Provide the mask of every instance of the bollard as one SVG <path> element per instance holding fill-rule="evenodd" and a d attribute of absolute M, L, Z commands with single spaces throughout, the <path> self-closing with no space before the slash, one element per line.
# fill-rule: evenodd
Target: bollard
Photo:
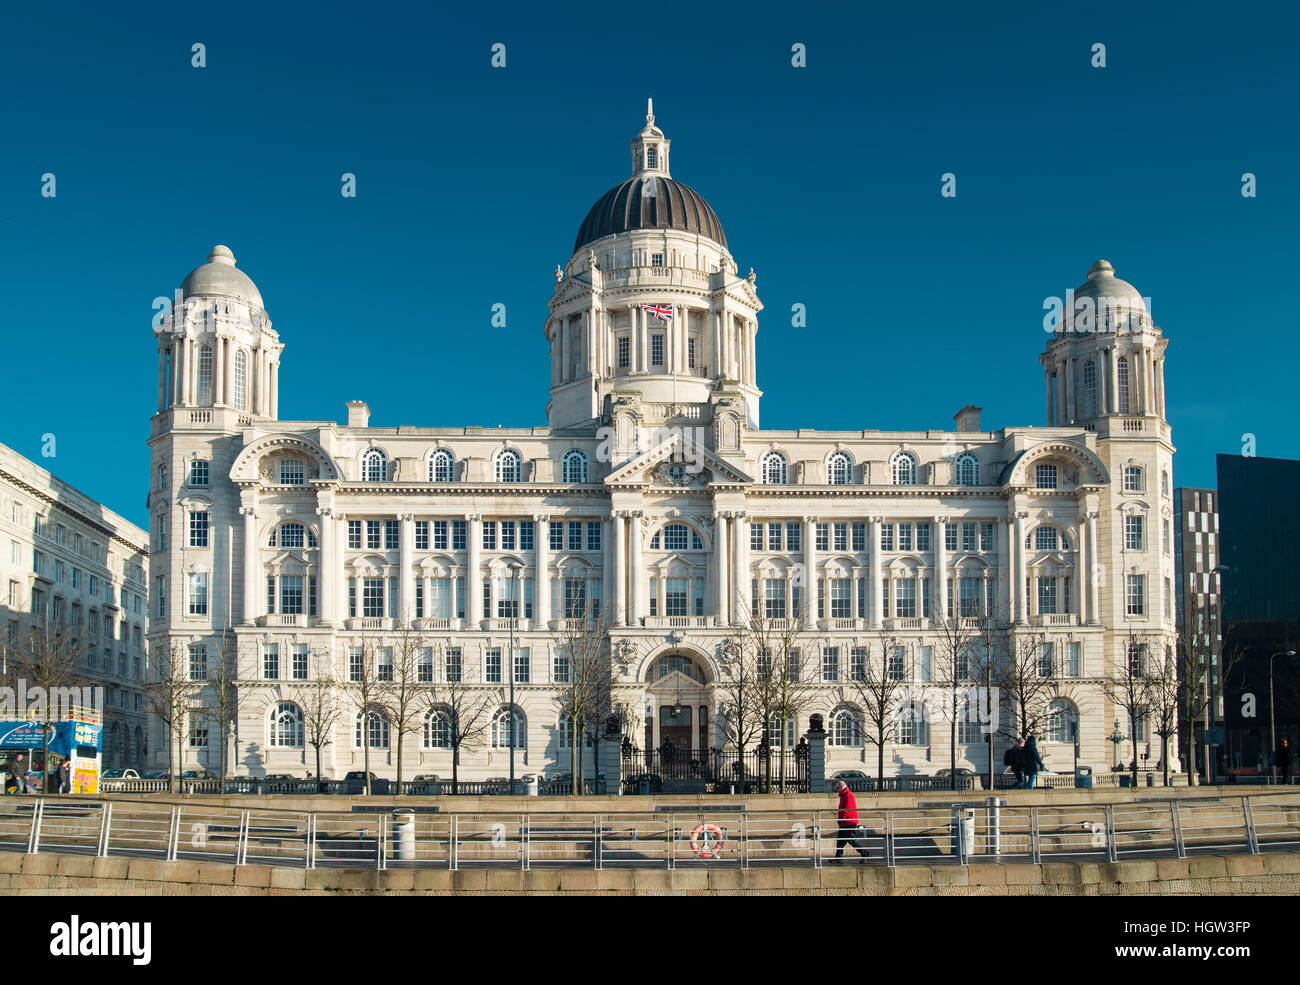
<path fill-rule="evenodd" d="M 401 861 L 415 861 L 415 820 L 414 813 L 408 809 L 394 811 L 393 820 L 394 841 L 397 859 Z"/>
<path fill-rule="evenodd" d="M 1000 855 L 1000 808 L 1004 802 L 996 797 L 987 797 L 986 802 L 988 812 L 987 823 L 989 835 L 989 842 L 988 853 L 994 856 Z"/>

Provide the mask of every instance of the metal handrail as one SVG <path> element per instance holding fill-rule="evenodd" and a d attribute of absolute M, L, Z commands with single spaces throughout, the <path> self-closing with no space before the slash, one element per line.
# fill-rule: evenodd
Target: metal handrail
<path fill-rule="evenodd" d="M 83 853 L 90 856 L 131 856 L 306 867 L 440 866 L 454 871 L 469 866 L 531 868 L 583 866 L 598 869 L 647 865 L 665 867 L 797 865 L 823 866 L 843 843 L 834 809 L 738 810 L 681 807 L 663 813 L 538 811 L 532 813 L 464 812 L 417 815 L 399 835 L 388 814 L 236 807 L 180 801 L 168 803 L 42 797 L 0 799 L 0 850 Z M 1228 798 L 1187 798 L 1103 804 L 938 803 L 915 807 L 860 808 L 860 824 L 843 850 L 880 865 L 999 863 L 1092 857 L 1185 857 L 1209 851 L 1260 853 L 1300 846 L 1300 797 L 1268 794 Z M 701 823 L 715 824 L 724 837 L 708 852 L 690 844 L 691 832 Z"/>

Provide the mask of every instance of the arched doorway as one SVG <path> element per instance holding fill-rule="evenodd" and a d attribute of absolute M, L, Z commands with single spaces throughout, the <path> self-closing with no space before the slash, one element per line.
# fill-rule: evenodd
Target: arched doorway
<path fill-rule="evenodd" d="M 702 659 L 688 650 L 678 649 L 665 652 L 652 661 L 647 672 L 646 684 L 645 749 L 667 753 L 670 759 L 680 757 L 686 759 L 699 758 L 714 746 L 713 712 L 709 674 Z"/>

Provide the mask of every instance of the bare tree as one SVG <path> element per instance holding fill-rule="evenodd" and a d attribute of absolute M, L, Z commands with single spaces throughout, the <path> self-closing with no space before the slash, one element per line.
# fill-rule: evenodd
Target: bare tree
<path fill-rule="evenodd" d="M 567 672 L 556 698 L 561 714 L 569 716 L 569 737 L 573 759 L 572 780 L 574 795 L 585 793 L 585 766 L 584 753 L 587 740 L 599 741 L 603 721 L 613 712 L 613 679 L 609 634 L 615 610 L 609 606 L 597 615 L 584 601 L 566 606 L 565 618 L 561 619 L 554 637 L 556 651 Z"/>
<path fill-rule="evenodd" d="M 1200 613 L 1203 600 L 1197 596 L 1197 612 L 1184 613 L 1174 638 L 1175 656 L 1174 674 L 1177 688 L 1178 713 L 1180 728 L 1185 730 L 1186 739 L 1181 748 L 1186 750 L 1188 786 L 1195 785 L 1197 776 L 1197 753 L 1194 737 L 1195 722 L 1209 709 L 1217 707 L 1228 675 L 1242 656 L 1239 648 L 1223 649 L 1216 662 L 1212 634 L 1219 624 L 1213 619 L 1204 622 L 1205 631 L 1197 631 L 1202 624 Z M 1208 734 L 1202 751 L 1205 762 L 1207 783 L 1210 777 Z"/>
<path fill-rule="evenodd" d="M 1044 668 L 1041 663 L 1045 634 L 1019 632 L 1012 635 L 1005 647 L 1005 659 L 998 677 L 998 685 L 1007 695 L 1011 716 L 1004 733 L 1012 738 L 1042 731 L 1055 686 L 1052 674 L 1042 674 Z"/>
<path fill-rule="evenodd" d="M 432 696 L 433 670 L 433 649 L 428 638 L 419 630 L 414 629 L 411 619 L 402 619 L 403 629 L 396 638 L 394 646 L 385 650 L 392 654 L 392 659 L 379 665 L 389 667 L 385 698 L 392 728 L 397 734 L 396 794 L 402 793 L 404 737 L 420 730 Z"/>
<path fill-rule="evenodd" d="M 1008 627 L 995 611 L 982 607 L 978 615 L 973 618 L 972 637 L 968 652 L 968 668 L 971 679 L 978 690 L 976 697 L 982 703 L 979 711 L 982 721 L 988 759 L 987 790 L 994 791 L 997 770 L 995 760 L 995 743 L 997 732 L 998 707 L 1001 678 L 1009 662 Z"/>
<path fill-rule="evenodd" d="M 786 723 L 793 719 L 811 703 L 816 688 L 817 670 L 809 648 L 798 645 L 800 618 L 796 610 L 789 619 L 782 616 L 767 617 L 765 603 L 761 599 L 748 618 L 748 636 L 751 646 L 767 658 L 754 662 L 755 682 L 758 689 L 765 735 L 762 747 L 766 789 L 772 791 L 772 748 L 779 750 L 780 765 L 778 778 L 780 793 L 786 790 L 786 764 L 789 739 Z M 779 736 L 775 740 L 771 733 L 774 719 Z"/>
<path fill-rule="evenodd" d="M 1177 734 L 1179 725 L 1179 712 L 1184 690 L 1178 679 L 1177 659 L 1170 647 L 1162 657 L 1150 657 L 1144 670 L 1148 710 L 1156 733 L 1161 739 L 1161 753 L 1160 758 L 1164 785 L 1169 786 L 1169 738 Z"/>
<path fill-rule="evenodd" d="M 376 715 L 388 721 L 390 713 L 389 704 L 393 690 L 393 667 L 390 660 L 391 650 L 386 649 L 381 662 L 381 650 L 375 637 L 363 635 L 348 647 L 347 689 L 353 697 L 359 713 L 363 755 L 365 794 L 371 794 L 370 752 L 371 748 L 371 719 Z"/>
<path fill-rule="evenodd" d="M 1123 712 L 1129 727 L 1129 735 L 1132 746 L 1131 774 L 1133 786 L 1137 786 L 1137 724 L 1147 713 L 1151 699 L 1149 667 L 1150 655 L 1150 640 L 1145 636 L 1136 632 L 1130 632 L 1126 644 L 1124 657 L 1112 670 L 1112 675 L 1102 681 L 1103 692 L 1112 704 Z"/>
<path fill-rule="evenodd" d="M 302 710 L 306 742 L 313 747 L 315 754 L 315 773 L 318 791 L 323 789 L 323 777 L 321 763 L 322 747 L 331 744 L 342 710 L 337 698 L 338 685 L 333 673 L 333 668 L 327 665 L 323 672 L 318 668 L 314 680 L 296 687 L 293 692 L 293 699 Z"/>
<path fill-rule="evenodd" d="M 436 687 L 432 698 L 433 712 L 444 717 L 446 742 L 452 753 L 452 794 L 458 794 L 458 772 L 462 752 L 472 752 L 479 748 L 485 735 L 492 724 L 492 712 L 498 702 L 498 692 L 471 686 L 465 683 L 460 648 L 452 647 L 449 641 L 441 650 L 442 664 L 440 685 Z"/>
<path fill-rule="evenodd" d="M 850 676 L 850 685 L 857 700 L 863 708 L 865 729 L 863 738 L 877 748 L 877 773 L 878 787 L 883 787 L 885 744 L 896 739 L 900 705 L 906 697 L 905 670 L 900 666 L 890 668 L 891 656 L 899 645 L 898 639 L 883 629 L 879 634 L 879 661 L 868 651 L 861 677 Z"/>
<path fill-rule="evenodd" d="M 20 711 L 42 727 L 42 787 L 48 793 L 52 772 L 49 767 L 49 741 L 56 722 L 70 714 L 75 706 L 82 704 L 81 685 L 87 681 L 81 661 L 85 651 L 79 629 L 60 620 L 52 620 L 47 612 L 39 615 L 17 639 L 7 658 L 7 669 L 11 677 L 25 681 L 28 695 L 38 699 Z"/>
<path fill-rule="evenodd" d="M 190 716 L 196 711 L 196 699 L 206 685 L 206 667 L 190 669 L 188 648 L 178 641 L 156 647 L 151 678 L 144 686 L 143 690 L 152 709 L 164 726 L 167 736 L 167 767 L 169 792 L 176 793 L 177 774 L 183 765 L 183 746 Z"/>
<path fill-rule="evenodd" d="M 215 661 L 208 663 L 205 687 L 203 693 L 203 710 L 210 722 L 215 722 L 220 751 L 219 758 L 220 791 L 225 792 L 225 783 L 228 770 L 226 733 L 228 728 L 236 719 L 238 711 L 238 699 L 236 682 L 238 673 L 238 656 L 237 637 L 231 628 L 223 628 Z"/>
<path fill-rule="evenodd" d="M 961 599 L 953 600 L 957 607 L 953 615 L 934 618 L 932 623 L 937 641 L 934 652 L 933 683 L 947 692 L 950 739 L 951 790 L 957 790 L 957 743 L 958 727 L 961 710 L 961 691 L 971 686 L 970 660 L 974 636 L 975 612 L 961 613 Z M 946 600 L 940 599 L 937 604 L 942 607 Z"/>
<path fill-rule="evenodd" d="M 760 682 L 772 673 L 768 664 L 774 659 L 753 638 L 745 624 L 733 626 L 732 636 L 720 643 L 717 656 L 718 674 L 715 690 L 719 697 L 719 712 L 722 720 L 725 742 L 736 749 L 738 757 L 738 779 L 743 793 L 746 773 L 745 750 L 749 745 L 761 739 L 767 727 L 766 712 L 767 697 Z"/>

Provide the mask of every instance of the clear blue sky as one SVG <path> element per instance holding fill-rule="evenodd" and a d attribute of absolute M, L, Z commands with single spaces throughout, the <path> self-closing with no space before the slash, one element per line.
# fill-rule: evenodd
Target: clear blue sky
<path fill-rule="evenodd" d="M 586 209 L 629 173 L 628 141 L 642 125 L 647 92 L 673 145 L 673 174 L 703 194 L 719 213 L 741 271 L 755 267 L 762 301 L 758 359 L 764 427 L 945 428 L 964 403 L 983 405 L 985 426 L 1043 424 L 1042 299 L 1078 285 L 1099 256 L 1148 296 L 1169 340 L 1167 386 L 1179 485 L 1214 485 L 1214 452 L 1236 452 L 1249 431 L 1261 456 L 1300 457 L 1291 411 L 1298 349 L 1290 295 L 1300 250 L 1297 17 L 1281 5 L 916 5 L 819 13 L 812 5 L 473 5 L 437 12 L 394 3 L 164 5 L 9 6 L 0 45 L 0 270 L 4 384 L 0 439 L 130 518 L 145 523 L 148 424 L 156 394 L 151 300 L 170 293 L 216 242 L 227 244 L 258 286 L 284 343 L 280 413 L 287 419 L 343 419 L 346 399 L 367 399 L 376 425 L 543 425 L 549 365 L 542 330 L 555 264 L 565 262 Z M 508 306 L 505 334 L 488 331 L 495 302 Z M 939 197 L 941 173 L 956 173 L 958 198 Z M 357 174 L 358 198 L 340 197 L 341 173 Z M 41 434 L 57 435 L 57 458 L 40 459 Z M 1257 174 L 1259 197 L 1241 197 L 1241 174 Z M 789 327 L 793 303 L 807 305 L 808 328 Z M 208 68 L 190 67 L 192 43 L 206 44 Z M 507 45 L 507 68 L 490 67 L 492 43 Z M 1090 67 L 1092 43 L 1107 45 L 1107 68 Z M 42 173 L 57 175 L 57 198 L 40 197 Z M 806 44 L 808 68 L 790 66 L 794 43 Z"/>

